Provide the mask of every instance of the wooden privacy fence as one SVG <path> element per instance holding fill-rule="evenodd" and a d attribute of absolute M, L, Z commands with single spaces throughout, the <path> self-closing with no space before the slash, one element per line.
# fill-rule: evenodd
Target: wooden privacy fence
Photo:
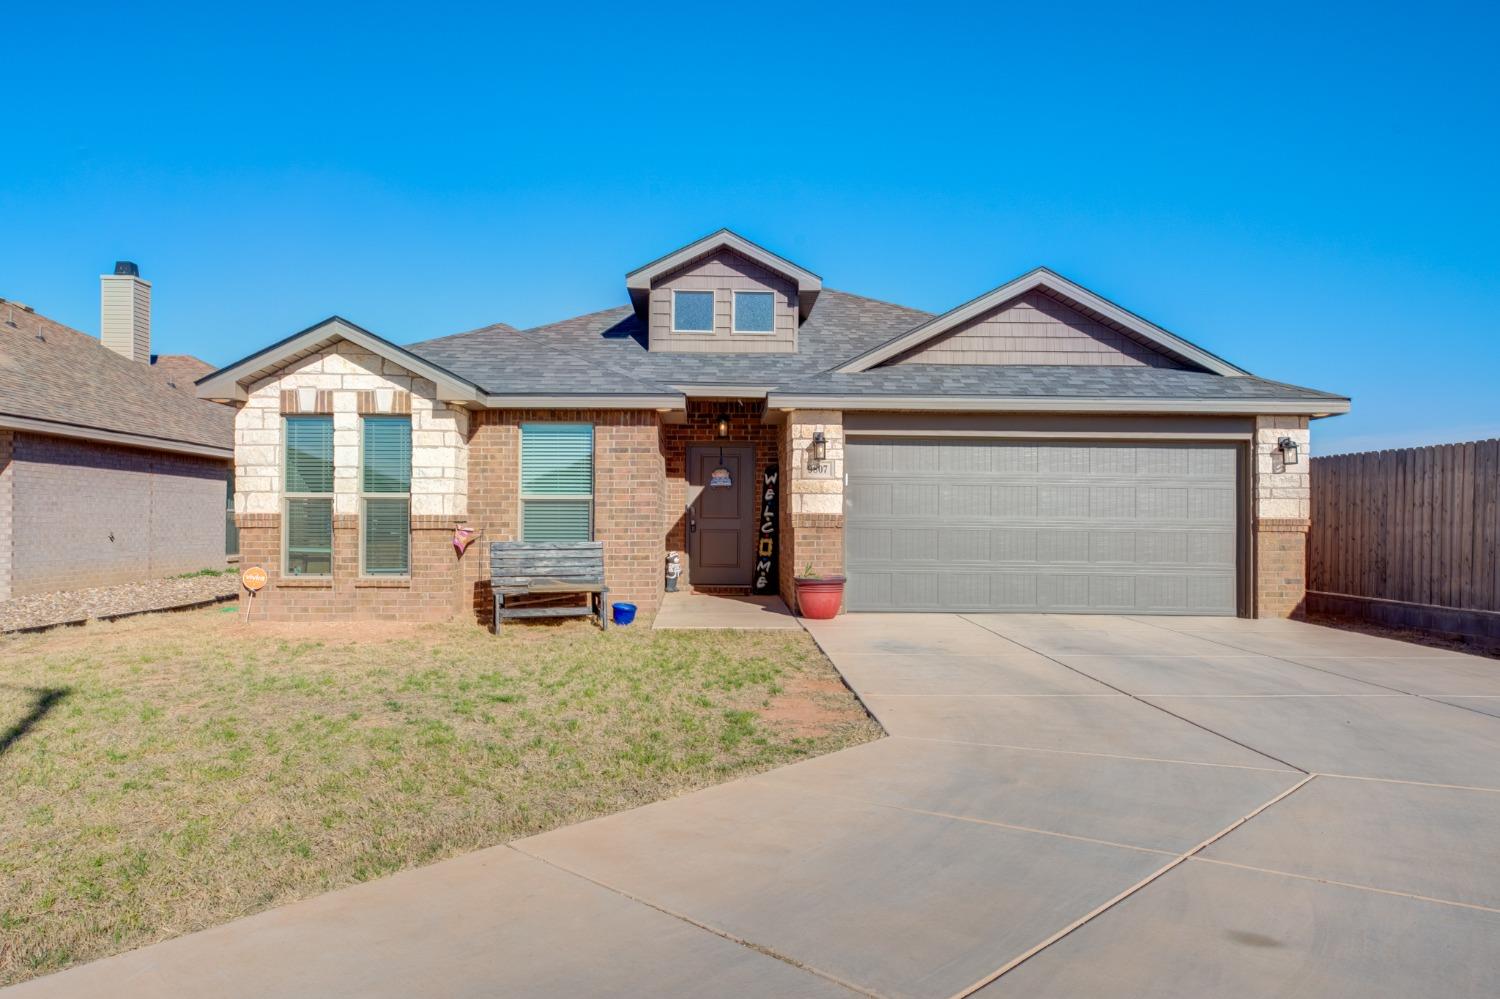
<path fill-rule="evenodd" d="M 1314 458 L 1310 467 L 1311 521 L 1308 548 L 1308 610 L 1356 614 L 1389 623 L 1456 633 L 1500 637 L 1500 439 L 1475 442 Z"/>

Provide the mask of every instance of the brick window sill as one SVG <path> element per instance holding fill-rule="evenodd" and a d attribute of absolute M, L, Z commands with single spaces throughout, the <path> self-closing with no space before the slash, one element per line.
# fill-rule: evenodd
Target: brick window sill
<path fill-rule="evenodd" d="M 355 588 L 376 588 L 409 589 L 411 585 L 411 579 L 407 577 L 359 577 L 354 583 Z"/>
<path fill-rule="evenodd" d="M 328 577 L 283 577 L 274 584 L 278 588 L 306 588 L 313 589 L 333 587 L 333 579 Z"/>

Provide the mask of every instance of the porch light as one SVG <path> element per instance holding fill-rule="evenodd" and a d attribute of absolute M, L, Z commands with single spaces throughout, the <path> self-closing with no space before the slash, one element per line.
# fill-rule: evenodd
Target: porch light
<path fill-rule="evenodd" d="M 1284 465 L 1293 465 L 1298 464 L 1299 456 L 1299 444 L 1289 436 L 1282 436 L 1278 442 L 1278 448 L 1282 454 Z"/>
<path fill-rule="evenodd" d="M 826 460 L 826 434 L 822 431 L 815 431 L 807 451 L 808 470 L 814 470 Z"/>
<path fill-rule="evenodd" d="M 729 436 L 729 419 L 727 414 L 721 414 L 718 418 L 716 427 L 718 439 L 727 439 Z"/>

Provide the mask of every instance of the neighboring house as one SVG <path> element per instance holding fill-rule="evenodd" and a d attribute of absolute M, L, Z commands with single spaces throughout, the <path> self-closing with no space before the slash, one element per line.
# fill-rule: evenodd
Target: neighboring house
<path fill-rule="evenodd" d="M 153 359 L 150 353 L 150 283 L 140 279 L 133 264 L 121 264 L 101 279 L 101 335 L 99 339 L 46 318 L 21 303 L 0 299 L 0 599 L 47 591 L 111 584 L 223 566 L 226 552 L 226 511 L 233 452 L 233 411 L 197 398 L 192 381 L 212 367 L 184 354 Z"/>
<path fill-rule="evenodd" d="M 780 466 L 779 584 L 790 600 L 793 572 L 847 573 L 846 609 L 1290 615 L 1303 594 L 1309 419 L 1348 411 L 1347 398 L 1258 378 L 1045 269 L 1038 269 L 939 316 L 825 288 L 817 274 L 723 230 L 626 274 L 627 305 L 527 330 L 498 325 L 402 348 L 335 316 L 200 380 L 199 395 L 236 404 L 237 511 L 245 560 L 268 569 L 267 615 L 435 618 L 485 608 L 488 541 L 602 539 L 612 597 L 654 612 L 662 598 L 664 552 L 682 550 L 689 584 L 743 589 L 755 573 L 763 470 Z M 479 528 L 481 541 L 460 557 L 451 542 L 455 525 Z M 729 469 L 732 486 L 704 488 L 719 466 Z"/>

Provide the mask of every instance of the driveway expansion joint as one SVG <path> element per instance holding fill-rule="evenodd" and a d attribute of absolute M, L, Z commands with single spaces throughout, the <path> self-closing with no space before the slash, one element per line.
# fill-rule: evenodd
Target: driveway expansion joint
<path fill-rule="evenodd" d="M 561 872 L 579 879 L 732 943 L 779 961 L 804 972 L 826 980 L 857 995 L 865 996 L 869 999 L 889 999 L 884 995 L 807 964 L 764 945 L 742 938 L 723 929 L 703 922 L 602 881 L 541 855 L 524 850 L 514 843 L 507 843 L 506 848 Z"/>
<path fill-rule="evenodd" d="M 920 808 L 858 796 L 777 784 L 777 789 L 821 799 L 832 798 L 868 806 L 895 810 L 907 813 L 998 828 L 1021 833 L 1052 837 L 1095 845 L 1163 856 L 1177 856 L 1173 851 L 1136 845 L 1010 823 L 980 817 Z M 764 786 L 773 786 L 768 781 Z"/>
<path fill-rule="evenodd" d="M 979 991 L 1113 908 L 1264 812 L 1292 795 L 1315 779 L 1316 774 L 1305 774 L 1302 779 L 1191 849 L 1175 857 L 1162 867 L 1016 957 L 983 979 L 954 994 L 950 999 L 964 999 Z"/>
<path fill-rule="evenodd" d="M 1107 682 L 1042 651 L 1027 645 L 971 619 L 965 615 L 961 615 L 962 619 L 1009 642 L 1045 658 L 1070 671 L 1118 692 L 1141 703 L 1255 754 L 1274 761 L 1305 775 L 1310 772 L 1280 758 L 1216 731 L 1203 724 L 1169 710 L 1162 706 Z"/>
<path fill-rule="evenodd" d="M 1281 767 L 1254 767 L 1248 765 L 1120 754 L 1001 743 L 902 735 L 889 738 L 953 745 L 961 745 L 1063 755 L 1153 763 L 1278 773 L 1290 773 L 1305 774 L 1308 772 L 1285 765 Z"/>
<path fill-rule="evenodd" d="M 1195 863 L 1211 864 L 1241 870 L 1290 878 L 1338 887 L 1410 899 L 1435 904 L 1500 914 L 1500 908 L 1373 886 L 1356 883 L 1223 860 L 1215 858 L 1194 856 L 1188 859 Z"/>
<path fill-rule="evenodd" d="M 1214 638 L 1170 628 L 1151 620 L 1134 617 L 1129 619 L 1175 635 L 1186 636 L 1225 648 L 1274 660 L 1390 691 L 1392 695 L 1412 697 L 1490 717 L 1487 712 L 1440 699 L 1445 696 L 1451 697 L 1464 695 L 1438 695 L 1422 694 L 1381 683 L 1362 677 L 1356 677 L 1280 655 L 1268 653 L 1256 653 L 1251 650 Z M 1320 659 L 1388 659 L 1398 661 L 1403 657 L 1357 656 L 1313 656 Z M 1348 696 L 1375 696 L 1371 695 L 1343 695 Z"/>

